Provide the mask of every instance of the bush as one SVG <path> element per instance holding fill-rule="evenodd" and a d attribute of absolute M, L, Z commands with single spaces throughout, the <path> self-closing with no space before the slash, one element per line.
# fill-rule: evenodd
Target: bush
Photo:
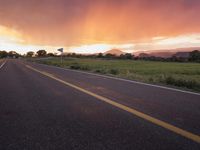
<path fill-rule="evenodd" d="M 154 80 L 151 76 L 148 80 L 149 82 L 153 82 Z"/>
<path fill-rule="evenodd" d="M 119 74 L 119 71 L 116 69 L 112 69 L 108 72 L 111 74 L 115 75 Z"/>
<path fill-rule="evenodd" d="M 169 76 L 167 78 L 166 76 L 165 82 L 166 84 L 171 85 L 177 86 L 180 87 L 184 87 L 192 89 L 198 89 L 200 86 L 195 80 L 191 80 L 177 79 L 173 78 L 175 77 Z"/>
<path fill-rule="evenodd" d="M 103 69 L 96 69 L 95 72 L 97 73 L 106 74 L 106 71 Z"/>
<path fill-rule="evenodd" d="M 77 70 L 81 69 L 81 67 L 78 63 L 76 64 L 70 65 L 70 69 L 73 69 Z"/>
<path fill-rule="evenodd" d="M 81 66 L 80 69 L 82 70 L 89 71 L 91 69 L 87 66 Z"/>

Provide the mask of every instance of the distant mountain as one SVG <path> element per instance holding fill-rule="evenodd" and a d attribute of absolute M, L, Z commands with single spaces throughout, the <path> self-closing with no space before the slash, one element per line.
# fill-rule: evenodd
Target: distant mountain
<path fill-rule="evenodd" d="M 189 57 L 189 52 L 190 52 L 194 50 L 200 50 L 200 47 L 189 47 L 187 48 L 182 48 L 172 49 L 156 50 L 140 51 L 135 52 L 134 54 L 135 56 L 139 56 L 140 58 L 140 54 L 147 54 L 149 57 L 153 56 L 157 57 L 168 58 L 174 56 L 180 57 L 184 58 Z"/>
<path fill-rule="evenodd" d="M 150 55 L 146 53 L 140 53 L 138 56 L 141 58 L 145 58 L 150 57 Z"/>
<path fill-rule="evenodd" d="M 178 58 L 189 58 L 190 54 L 190 52 L 177 52 L 177 53 L 172 56 L 174 56 Z"/>
<path fill-rule="evenodd" d="M 174 55 L 176 52 L 153 52 L 148 55 L 152 56 L 165 58 L 168 58 Z"/>
<path fill-rule="evenodd" d="M 108 54 L 112 54 L 118 56 L 122 55 L 120 54 L 124 54 L 126 53 L 118 49 L 113 49 L 108 51 L 107 51 L 103 53 L 104 55 Z"/>
<path fill-rule="evenodd" d="M 139 53 L 138 56 L 141 57 L 153 57 L 151 56 L 157 57 L 168 58 L 173 56 L 176 52 L 154 52 L 150 53 Z"/>

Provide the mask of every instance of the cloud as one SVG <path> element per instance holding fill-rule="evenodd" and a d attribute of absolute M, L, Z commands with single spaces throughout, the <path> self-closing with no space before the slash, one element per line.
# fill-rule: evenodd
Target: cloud
<path fill-rule="evenodd" d="M 117 44 L 121 44 L 143 42 L 151 42 L 152 38 L 157 37 L 173 37 L 186 34 L 195 34 L 200 33 L 200 21 L 199 17 L 200 11 L 200 0 L 27 0 L 0 0 L 0 11 L 1 25 L 13 28 L 23 34 L 23 37 L 27 44 L 33 44 L 59 46 L 59 45 L 70 46 L 86 44 L 104 43 Z"/>

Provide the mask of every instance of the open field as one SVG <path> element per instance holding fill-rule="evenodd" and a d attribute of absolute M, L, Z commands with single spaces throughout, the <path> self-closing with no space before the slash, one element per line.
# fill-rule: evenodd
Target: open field
<path fill-rule="evenodd" d="M 145 82 L 164 85 L 168 85 L 185 89 L 189 89 L 195 91 L 200 91 L 200 64 L 196 63 L 186 63 L 164 62 L 141 61 L 127 60 L 112 60 L 98 59 L 94 59 L 64 58 L 62 65 L 59 58 L 49 58 L 41 59 L 35 58 L 30 60 L 40 63 L 57 66 L 67 68 L 86 71 L 113 76 L 123 78 Z"/>

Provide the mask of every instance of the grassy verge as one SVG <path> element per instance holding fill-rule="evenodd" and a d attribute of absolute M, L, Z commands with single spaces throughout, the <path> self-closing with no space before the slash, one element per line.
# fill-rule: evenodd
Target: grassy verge
<path fill-rule="evenodd" d="M 3 58 L 0 58 L 0 63 L 1 63 L 5 60 Z"/>
<path fill-rule="evenodd" d="M 31 59 L 31 61 L 51 65 L 67 68 L 78 70 L 88 71 L 100 74 L 109 75 L 127 79 L 140 81 L 144 82 L 164 85 L 168 85 L 181 88 L 183 89 L 187 89 L 200 92 L 200 63 L 186 63 L 164 62 L 141 61 L 127 60 L 114 60 L 96 59 L 64 58 L 62 65 L 59 58 L 40 59 L 36 59 Z"/>

